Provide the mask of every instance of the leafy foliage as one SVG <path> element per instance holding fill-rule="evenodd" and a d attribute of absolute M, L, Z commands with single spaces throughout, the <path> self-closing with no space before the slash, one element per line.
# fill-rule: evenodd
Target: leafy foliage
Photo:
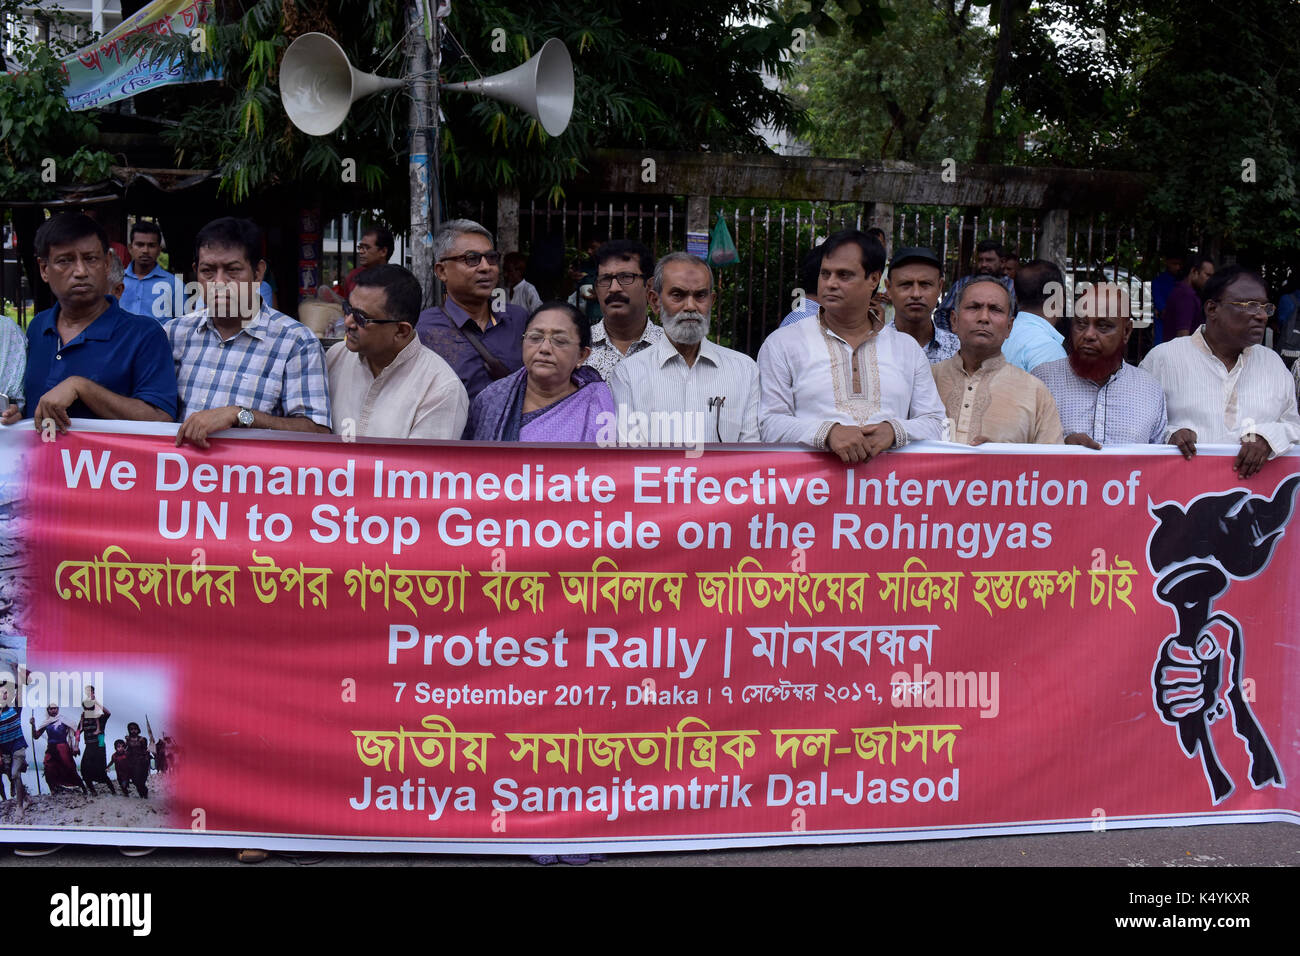
<path fill-rule="evenodd" d="M 5 159 L 0 165 L 0 196 L 25 200 L 51 198 L 55 187 L 98 182 L 109 177 L 112 156 L 85 144 L 69 154 L 69 144 L 94 143 L 97 138 L 97 127 L 91 114 L 70 112 L 62 91 L 67 82 L 58 59 L 47 47 L 37 46 L 26 51 L 28 57 L 21 71 L 0 75 L 0 149 Z M 52 169 L 55 177 L 52 183 L 42 178 L 47 169 Z"/>
<path fill-rule="evenodd" d="M 300 34 L 319 31 L 336 38 L 355 67 L 369 73 L 400 38 L 405 4 L 389 0 L 371 0 L 367 3 L 313 3 L 260 0 L 240 6 L 229 4 L 222 21 L 208 30 L 206 51 L 194 52 L 189 37 L 149 39 L 155 56 L 180 57 L 196 72 L 214 61 L 222 70 L 222 83 L 187 87 L 179 126 L 163 135 L 175 150 L 177 166 L 221 168 L 220 193 L 237 203 L 285 183 L 328 192 L 334 197 L 354 195 L 355 205 L 383 209 L 391 222 L 407 218 L 407 183 L 405 175 L 406 104 L 400 92 L 374 97 L 351 111 L 340 130 L 328 137 L 310 137 L 291 126 L 279 97 L 278 68 L 285 49 Z M 342 181 L 343 158 L 356 160 L 356 186 Z"/>
<path fill-rule="evenodd" d="M 1212 0 L 1110 0 L 1104 3 L 1055 0 L 1040 7 L 1030 19 L 1029 41 L 1016 50 L 1011 84 L 1020 110 L 1037 124 L 1035 160 L 1146 171 L 1154 184 L 1145 213 L 1164 225 L 1165 234 L 1186 234 L 1259 262 L 1300 256 L 1300 214 L 1295 190 L 1300 154 L 1300 7 L 1287 0 L 1264 0 L 1248 5 L 1228 5 Z M 1061 34 L 1092 37 L 1090 43 L 1060 43 Z"/>
<path fill-rule="evenodd" d="M 443 51 L 442 79 L 460 80 L 504 72 L 529 59 L 550 36 L 563 39 L 573 58 L 577 78 L 574 116 L 563 137 L 549 138 L 536 120 L 514 107 L 474 95 L 442 94 L 441 146 L 450 196 L 489 192 L 502 185 L 519 186 L 526 195 L 560 197 L 593 149 L 609 146 L 667 150 L 766 151 L 757 126 L 789 130 L 801 116 L 787 95 L 764 84 L 762 70 L 782 79 L 788 74 L 787 51 L 794 28 L 815 22 L 824 1 L 790 18 L 781 17 L 771 0 L 703 0 L 638 6 L 633 18 L 622 5 L 602 0 L 521 4 L 489 1 L 453 4 Z M 394 75 L 401 70 L 401 51 L 379 69 L 379 61 L 403 37 L 406 4 L 397 0 L 251 0 L 227 4 L 223 23 L 210 33 L 210 53 L 194 54 L 180 41 L 154 40 L 159 53 L 183 55 L 189 63 L 210 55 L 223 67 L 223 84 L 190 88 L 180 127 L 168 135 L 181 166 L 221 166 L 223 193 L 236 202 L 289 180 L 338 193 L 340 161 L 346 156 L 357 160 L 358 204 L 383 206 L 400 222 L 406 194 L 407 92 L 378 94 L 352 110 L 339 132 L 324 138 L 305 137 L 289 124 L 277 97 L 278 62 L 290 41 L 316 29 L 337 39 L 357 70 Z M 877 3 L 861 2 L 852 28 L 871 31 Z"/>
<path fill-rule="evenodd" d="M 808 113 L 807 139 L 818 156 L 936 161 L 946 157 L 968 158 L 973 148 L 984 97 L 984 83 L 992 50 L 989 32 L 974 22 L 969 4 L 935 3 L 931 0 L 889 0 L 880 12 L 889 22 L 888 30 L 865 41 L 850 31 L 818 32 L 815 44 L 794 65 L 793 78 L 796 100 Z M 844 17 L 838 6 L 828 11 Z"/>

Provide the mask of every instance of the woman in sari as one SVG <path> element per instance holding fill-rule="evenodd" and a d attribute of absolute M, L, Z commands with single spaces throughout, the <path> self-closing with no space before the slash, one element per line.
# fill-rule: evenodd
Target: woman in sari
<path fill-rule="evenodd" d="M 612 432 L 614 409 L 612 394 L 598 372 L 582 365 L 591 350 L 591 330 L 582 313 L 566 302 L 548 302 L 533 312 L 524 330 L 522 353 L 524 368 L 487 386 L 470 404 L 468 435 L 475 440 L 557 442 L 595 442 L 603 427 Z"/>

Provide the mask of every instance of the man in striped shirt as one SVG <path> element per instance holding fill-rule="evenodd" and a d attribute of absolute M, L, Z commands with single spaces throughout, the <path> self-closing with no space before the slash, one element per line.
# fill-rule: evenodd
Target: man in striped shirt
<path fill-rule="evenodd" d="M 227 217 L 210 222 L 196 237 L 196 272 L 204 287 L 204 308 L 164 324 L 174 355 L 183 423 L 175 441 L 178 446 L 187 441 L 206 449 L 210 433 L 236 427 L 329 433 L 331 423 L 328 385 L 322 348 L 310 329 L 271 308 L 257 292 L 266 268 L 261 255 L 261 232 L 250 220 Z"/>

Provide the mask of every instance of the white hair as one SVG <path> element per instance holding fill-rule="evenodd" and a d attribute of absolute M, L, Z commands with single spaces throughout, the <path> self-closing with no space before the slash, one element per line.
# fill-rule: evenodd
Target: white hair
<path fill-rule="evenodd" d="M 687 262 L 701 266 L 709 273 L 709 291 L 713 291 L 713 276 L 711 268 L 705 260 L 695 255 L 684 252 L 674 252 L 666 255 L 659 260 L 654 269 L 652 288 L 656 294 L 661 294 L 663 289 L 663 276 L 665 267 L 670 264 L 680 262 Z"/>

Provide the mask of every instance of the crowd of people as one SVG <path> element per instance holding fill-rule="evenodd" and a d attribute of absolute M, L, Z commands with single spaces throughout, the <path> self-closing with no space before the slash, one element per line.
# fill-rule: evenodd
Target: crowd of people
<path fill-rule="evenodd" d="M 165 773 L 175 767 L 176 748 L 170 736 L 154 737 L 151 727 L 144 737 L 139 724 L 133 721 L 126 725 L 126 736 L 112 742 L 112 751 L 108 750 L 107 725 L 112 714 L 96 694 L 94 686 L 86 686 L 80 712 L 69 721 L 56 702 L 47 705 L 38 723 L 36 716 L 28 717 L 32 746 L 43 740 L 45 753 L 37 772 L 44 776 L 50 795 L 72 790 L 96 798 L 96 783 L 107 787 L 110 794 L 128 797 L 133 786 L 139 799 L 147 799 L 150 772 Z M 22 719 L 22 708 L 14 682 L 6 681 L 0 688 L 0 797 L 14 801 L 14 821 L 21 822 L 32 799 L 21 776 L 28 768 L 28 742 Z M 109 770 L 118 778 L 116 788 Z"/>
<path fill-rule="evenodd" d="M 424 290 L 414 274 L 390 262 L 394 237 L 379 227 L 364 233 L 359 264 L 342 285 L 343 339 L 326 350 L 311 329 L 275 309 L 267 294 L 261 232 L 251 221 L 226 217 L 210 222 L 196 236 L 193 267 L 201 288 L 195 310 L 180 310 L 181 281 L 157 265 L 161 236 L 156 223 L 137 222 L 131 231 L 131 260 L 123 272 L 100 225 L 82 214 L 49 218 L 35 237 L 39 268 L 57 303 L 34 318 L 24 338 L 7 318 L 0 321 L 0 390 L 4 424 L 67 431 L 74 417 L 181 422 L 174 441 L 204 449 L 217 431 L 250 428 L 388 438 L 668 445 L 696 442 L 795 444 L 860 463 L 913 442 L 1072 444 L 1089 448 L 1170 443 L 1191 459 L 1200 443 L 1238 446 L 1231 468 L 1243 479 L 1300 440 L 1300 362 L 1293 374 L 1262 339 L 1275 307 L 1259 274 L 1195 256 L 1173 284 L 1161 279 L 1157 305 L 1168 337 L 1136 367 L 1124 360 L 1133 325 L 1127 289 L 1105 282 L 1070 293 L 1058 264 L 1039 258 L 1023 262 L 991 240 L 977 245 L 976 270 L 944 292 L 943 263 L 930 248 L 904 247 L 887 256 L 884 233 L 844 230 L 828 236 L 802 263 L 799 301 L 753 359 L 709 339 L 716 289 L 708 262 L 680 251 L 658 259 L 636 240 L 610 240 L 593 249 L 590 302 L 544 301 L 523 278 L 524 262 L 498 253 L 491 232 L 469 219 L 447 222 L 433 238 L 434 274 L 447 293 L 442 305 L 422 310 Z M 109 712 L 93 701 L 73 726 L 52 710 L 33 734 L 47 738 L 46 774 L 52 788 L 109 786 L 108 768 L 146 797 L 149 754 L 165 770 L 166 740 L 151 747 L 133 723 L 109 754 L 103 729 Z M 0 715 L 0 753 L 17 788 L 25 743 L 11 709 Z M 79 774 L 70 756 L 80 740 L 83 753 Z"/>
<path fill-rule="evenodd" d="M 976 247 L 976 270 L 943 292 L 943 264 L 930 248 L 900 247 L 888 262 L 883 232 L 844 230 L 830 235 L 803 262 L 801 299 L 753 359 L 708 338 L 716 291 L 710 266 L 697 256 L 675 251 L 656 261 L 640 242 L 616 239 L 593 249 L 593 318 L 568 301 L 540 302 L 518 258 L 506 257 L 507 295 L 499 290 L 503 260 L 487 228 L 466 219 L 447 222 L 433 238 L 435 278 L 446 288 L 443 305 L 421 310 L 424 289 L 412 272 L 388 262 L 394 237 L 378 226 L 364 233 L 360 263 L 343 284 L 343 339 L 326 350 L 310 328 L 276 310 L 267 299 L 261 233 L 249 219 L 218 218 L 198 232 L 193 257 L 200 293 L 182 313 L 180 280 L 157 265 L 161 236 L 156 223 L 137 222 L 131 232 L 131 262 L 121 275 L 102 227 L 84 214 L 49 218 L 36 235 L 37 262 L 57 304 L 34 318 L 24 339 L 7 319 L 0 334 L 4 425 L 25 419 L 63 432 L 75 417 L 181 422 L 175 442 L 207 449 L 211 434 L 237 427 L 362 437 L 675 445 L 689 442 L 801 444 L 855 463 L 918 440 L 1068 444 L 1090 447 L 1170 442 L 1191 458 L 1198 443 L 1239 445 L 1233 468 L 1243 479 L 1300 439 L 1300 365 L 1293 374 L 1262 341 L 1275 307 L 1259 274 L 1195 255 L 1179 281 L 1154 283 L 1166 340 L 1135 366 L 1124 360 L 1133 325 L 1127 290 L 1114 282 L 1084 286 L 1074 298 L 1058 265 L 1042 258 L 1022 262 L 991 239 Z"/>

